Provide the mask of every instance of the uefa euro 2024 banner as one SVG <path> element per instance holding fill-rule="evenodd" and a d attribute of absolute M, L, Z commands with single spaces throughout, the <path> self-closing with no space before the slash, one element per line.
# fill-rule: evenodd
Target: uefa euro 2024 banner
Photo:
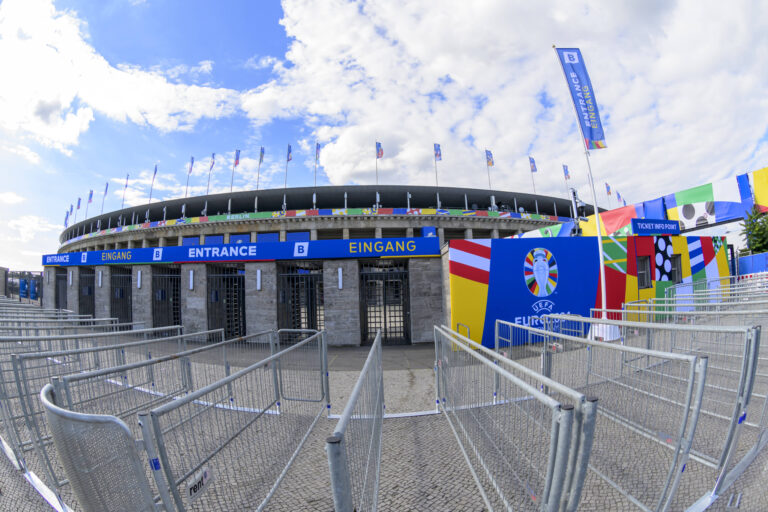
<path fill-rule="evenodd" d="M 590 308 L 595 307 L 599 280 L 599 269 L 597 249 L 594 238 L 572 238 L 467 240 L 451 241 L 449 250 L 450 292 L 453 329 L 468 330 L 472 339 L 479 340 L 487 347 L 494 347 L 494 326 L 497 319 L 533 327 L 541 327 L 540 316 L 552 313 L 569 313 L 589 316 Z"/>

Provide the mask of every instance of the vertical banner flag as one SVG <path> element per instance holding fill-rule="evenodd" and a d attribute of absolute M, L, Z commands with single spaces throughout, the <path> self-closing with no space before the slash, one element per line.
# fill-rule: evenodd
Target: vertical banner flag
<path fill-rule="evenodd" d="M 81 207 L 81 198 L 79 197 L 78 196 L 77 207 L 76 209 L 79 210 Z"/>
<path fill-rule="evenodd" d="M 608 183 L 606 181 L 605 186 L 607 195 L 610 196 L 611 194 L 611 189 Z"/>
<path fill-rule="evenodd" d="M 234 165 L 236 168 L 239 164 L 240 155 L 240 151 L 238 148 L 235 153 L 235 160 Z"/>
<path fill-rule="evenodd" d="M 379 159 L 383 158 L 383 148 L 381 143 L 380 142 L 376 142 L 376 158 Z"/>
<path fill-rule="evenodd" d="M 69 226 L 68 225 L 69 211 L 65 211 L 65 221 L 64 219 L 65 228 Z"/>
<path fill-rule="evenodd" d="M 194 156 L 192 156 L 190 162 L 188 173 L 188 175 L 191 175 L 193 169 L 194 163 Z"/>
<path fill-rule="evenodd" d="M 485 153 L 487 166 L 494 166 L 494 162 L 492 152 L 489 150 L 485 150 Z"/>
<path fill-rule="evenodd" d="M 259 164 L 261 164 L 263 163 L 264 155 L 264 151 L 265 153 L 264 147 L 261 147 L 260 150 Z"/>
<path fill-rule="evenodd" d="M 154 182 L 157 172 L 157 164 L 155 164 L 154 169 L 153 178 L 153 182 Z"/>
<path fill-rule="evenodd" d="M 320 144 L 318 143 L 316 143 L 316 164 L 319 160 L 320 150 Z"/>
<path fill-rule="evenodd" d="M 535 161 L 533 157 L 529 156 L 529 158 L 530 168 L 532 173 L 536 173 L 537 171 L 537 169 Z"/>
<path fill-rule="evenodd" d="M 291 161 L 292 159 L 292 151 L 291 146 L 292 145 L 288 144 L 287 149 L 287 158 L 286 162 Z"/>
<path fill-rule="evenodd" d="M 215 153 L 212 153 L 210 168 L 209 169 L 209 173 L 211 172 L 215 164 Z"/>
<path fill-rule="evenodd" d="M 624 198 L 623 202 L 623 206 L 627 206 L 626 200 Z"/>
<path fill-rule="evenodd" d="M 151 203 L 154 182 L 157 174 L 157 164 L 155 164 L 153 176 L 150 189 L 149 200 L 148 202 Z"/>
<path fill-rule="evenodd" d="M 434 157 L 436 161 L 440 161 L 442 160 L 440 144 L 436 143 L 434 145 Z"/>
<path fill-rule="evenodd" d="M 616 193 L 617 201 L 621 202 L 622 200 L 621 196 L 618 190 Z"/>
<path fill-rule="evenodd" d="M 599 149 L 607 147 L 594 92 L 580 49 L 576 48 L 557 48 L 556 51 L 561 63 L 571 94 L 584 140 L 586 149 Z"/>
<path fill-rule="evenodd" d="M 93 190 L 90 190 L 88 199 L 88 203 L 92 203 L 93 195 Z"/>
<path fill-rule="evenodd" d="M 129 173 L 127 173 L 123 196 L 121 207 L 122 210 L 124 207 L 125 196 L 127 189 L 129 177 Z"/>
<path fill-rule="evenodd" d="M 564 176 L 566 180 L 569 180 L 570 178 L 569 170 L 567 165 L 563 165 Z"/>
<path fill-rule="evenodd" d="M 106 196 L 108 192 L 108 188 L 109 182 L 106 182 L 105 186 L 104 195 L 105 196 Z"/>
<path fill-rule="evenodd" d="M 74 210 L 74 208 L 72 204 L 71 203 L 69 211 L 70 215 L 72 215 Z"/>

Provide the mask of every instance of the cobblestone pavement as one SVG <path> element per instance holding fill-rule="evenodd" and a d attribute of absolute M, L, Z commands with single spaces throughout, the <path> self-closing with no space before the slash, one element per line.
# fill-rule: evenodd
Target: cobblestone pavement
<path fill-rule="evenodd" d="M 51 511 L 52 509 L 38 493 L 34 489 L 24 477 L 22 473 L 15 469 L 11 462 L 5 457 L 4 453 L 0 452 L 0 511 L 29 512 Z"/>

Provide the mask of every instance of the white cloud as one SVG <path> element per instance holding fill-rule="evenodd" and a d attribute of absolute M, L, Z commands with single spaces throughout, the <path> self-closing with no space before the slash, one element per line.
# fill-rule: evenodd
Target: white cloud
<path fill-rule="evenodd" d="M 244 94 L 243 107 L 258 128 L 277 118 L 302 117 L 324 146 L 321 163 L 333 184 L 374 182 L 374 141 L 383 142 L 385 158 L 379 161 L 379 173 L 387 183 L 434 184 L 432 142 L 442 143 L 443 161 L 438 164 L 441 184 L 485 188 L 484 148 L 492 149 L 497 163 L 491 174 L 495 187 L 526 192 L 531 190 L 527 155 L 535 155 L 540 172 L 536 176 L 538 193 L 564 195 L 561 164 L 569 164 L 574 183 L 586 199 L 586 167 L 572 107 L 551 43 L 582 48 L 594 84 L 606 131 L 608 149 L 591 152 L 597 187 L 605 180 L 631 201 L 639 201 L 746 170 L 755 164 L 755 154 L 768 126 L 768 71 L 761 56 L 768 54 L 768 37 L 754 22 L 768 17 L 766 5 L 755 1 L 734 9 L 722 3 L 685 1 L 636 6 L 619 3 L 594 8 L 590 2 L 556 2 L 548 8 L 526 3 L 416 2 L 373 0 L 364 2 L 288 0 L 283 3 L 285 30 L 292 40 L 283 65 L 274 67 L 277 78 Z"/>
<path fill-rule="evenodd" d="M 5 204 L 12 205 L 20 203 L 26 200 L 25 198 L 11 191 L 6 192 L 0 192 L 0 203 Z"/>
<path fill-rule="evenodd" d="M 111 64 L 87 42 L 84 24 L 74 12 L 57 10 L 51 0 L 7 0 L 0 5 L 0 67 L 3 71 L 3 78 L 0 82 L 0 129 L 15 137 L 29 137 L 46 146 L 55 148 L 67 154 L 97 115 L 104 115 L 115 120 L 151 126 L 162 131 L 189 130 L 203 117 L 216 118 L 232 115 L 238 109 L 239 97 L 235 90 L 172 83 L 168 80 L 181 76 L 196 77 L 212 73 L 212 61 L 202 61 L 195 66 L 168 70 L 145 70 L 123 63 Z"/>

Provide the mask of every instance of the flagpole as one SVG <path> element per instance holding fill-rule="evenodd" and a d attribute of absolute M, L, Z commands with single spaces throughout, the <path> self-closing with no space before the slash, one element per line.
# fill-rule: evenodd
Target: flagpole
<path fill-rule="evenodd" d="M 606 284 L 604 264 L 604 255 L 601 231 L 601 222 L 597 204 L 597 200 L 592 173 L 589 155 L 589 148 L 587 147 L 586 140 L 582 134 L 582 141 L 585 151 L 585 157 L 588 168 L 588 176 L 594 207 L 594 212 L 596 223 L 597 234 L 596 239 L 598 245 L 599 261 L 599 271 L 600 277 L 602 318 L 606 318 Z M 566 83 L 569 83 L 562 64 L 561 68 Z M 560 61 L 556 49 L 556 45 L 552 45 L 559 63 Z M 578 121 L 579 115 L 574 103 L 574 111 Z"/>
<path fill-rule="evenodd" d="M 208 182 L 207 187 L 206 196 L 209 195 L 210 180 L 212 172 L 212 169 L 215 163 L 214 157 L 212 155 L 212 161 L 209 170 Z"/>
<path fill-rule="evenodd" d="M 256 188 L 258 191 L 259 187 L 260 171 L 261 161 L 260 161 L 257 168 L 257 188 Z"/>
<path fill-rule="evenodd" d="M 566 187 L 566 197 L 570 202 L 570 193 L 568 185 L 568 179 L 565 175 L 565 172 L 564 174 L 564 183 Z"/>
<path fill-rule="evenodd" d="M 124 209 L 124 205 L 125 197 L 128 185 L 129 173 L 126 178 L 126 183 L 124 187 L 124 191 L 122 200 L 121 209 Z"/>
<path fill-rule="evenodd" d="M 75 210 L 74 221 L 75 225 L 77 221 L 77 215 L 79 208 L 80 204 L 78 204 L 78 206 Z"/>
<path fill-rule="evenodd" d="M 376 177 L 376 185 L 378 185 L 378 154 L 377 154 L 375 159 Z"/>
<path fill-rule="evenodd" d="M 533 170 L 531 168 L 531 175 L 533 187 L 533 191 L 534 195 L 536 194 L 535 183 Z"/>
<path fill-rule="evenodd" d="M 486 164 L 488 179 L 489 187 L 489 191 L 492 191 L 491 181 L 490 172 L 490 167 L 488 163 L 488 159 L 486 155 Z"/>
<path fill-rule="evenodd" d="M 101 208 L 100 215 L 103 215 L 103 211 L 104 203 L 106 195 L 106 189 L 105 192 L 103 195 L 102 203 Z"/>
<path fill-rule="evenodd" d="M 314 170 L 314 189 L 317 186 L 316 181 L 317 170 L 318 158 L 319 157 L 318 152 L 318 144 L 316 140 L 316 147 L 315 145 L 316 153 L 315 163 Z"/>
<path fill-rule="evenodd" d="M 188 174 L 186 185 L 185 194 L 185 198 L 187 198 L 188 192 L 189 176 L 190 178 L 191 170 Z"/>
<path fill-rule="evenodd" d="M 232 172 L 230 189 L 230 193 L 232 193 L 233 189 L 233 180 L 234 178 L 235 166 L 233 162 L 233 167 Z"/>
<path fill-rule="evenodd" d="M 155 179 L 156 173 L 156 169 L 152 179 L 148 204 L 151 204 L 152 195 L 153 191 L 153 187 Z"/>
<path fill-rule="evenodd" d="M 88 212 L 90 201 L 86 203 L 85 215 L 85 219 L 89 218 L 88 217 Z"/>

